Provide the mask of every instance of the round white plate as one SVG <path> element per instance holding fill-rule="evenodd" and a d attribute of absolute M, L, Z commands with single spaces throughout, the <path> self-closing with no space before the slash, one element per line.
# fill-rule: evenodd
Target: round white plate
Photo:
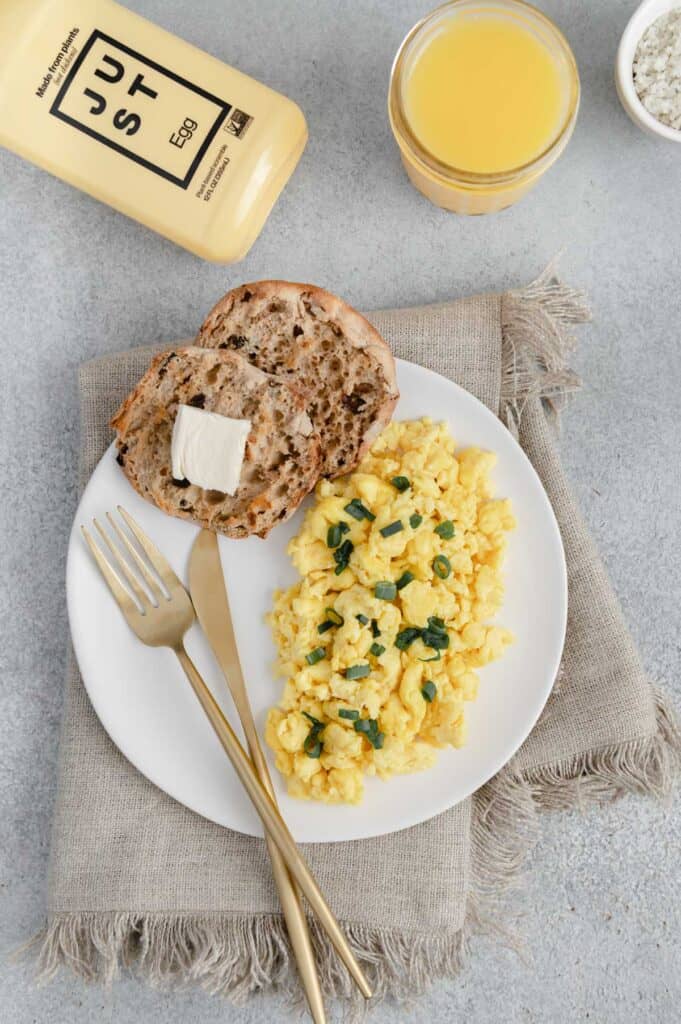
<path fill-rule="evenodd" d="M 435 768 L 389 780 L 367 779 L 364 801 L 360 806 L 331 806 L 289 798 L 270 757 L 270 764 L 282 813 L 298 842 L 329 842 L 378 836 L 411 826 L 450 808 L 480 787 L 511 758 L 532 729 L 551 691 L 561 657 L 567 616 L 567 580 L 562 542 L 552 509 L 530 461 L 498 419 L 468 392 L 431 371 L 400 360 L 397 373 L 401 396 L 395 418 L 447 420 L 458 446 L 474 445 L 497 452 L 498 464 L 494 472 L 497 494 L 511 498 L 519 527 L 511 535 L 505 567 L 506 598 L 496 621 L 511 629 L 517 640 L 500 661 L 480 670 L 479 698 L 466 708 L 469 725 L 468 745 L 461 750 L 440 750 Z M 85 545 L 78 528 L 122 503 L 162 550 L 184 580 L 196 527 L 165 515 L 136 494 L 116 464 L 112 446 L 96 467 L 77 510 L 69 546 L 67 569 L 68 610 L 75 651 L 88 695 L 105 729 L 126 757 L 151 781 L 194 811 L 220 824 L 251 835 L 262 835 L 260 823 L 171 651 L 144 647 L 127 627 Z M 267 709 L 279 699 L 283 683 L 273 676 L 274 646 L 264 619 L 275 589 L 293 583 L 297 576 L 286 555 L 286 544 L 301 525 L 301 510 L 287 523 L 275 529 L 267 540 L 219 540 L 242 662 L 258 727 L 262 735 Z M 241 732 L 225 683 L 197 624 L 187 636 L 187 649 L 240 736 Z"/>

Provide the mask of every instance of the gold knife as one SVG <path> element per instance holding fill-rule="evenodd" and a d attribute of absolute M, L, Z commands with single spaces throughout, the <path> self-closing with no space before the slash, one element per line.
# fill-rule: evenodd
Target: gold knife
<path fill-rule="evenodd" d="M 217 536 L 210 531 L 202 530 L 193 545 L 189 563 L 189 582 L 191 596 L 198 619 L 226 679 L 240 718 L 253 763 L 263 785 L 274 801 L 275 795 L 256 729 L 241 667 L 220 557 Z M 274 877 L 301 978 L 315 1024 L 322 1024 L 326 1019 L 310 936 L 299 890 L 290 874 L 274 841 L 266 834 L 266 840 Z M 330 920 L 320 919 L 363 994 L 368 999 L 371 991 L 331 912 L 326 907 Z"/>

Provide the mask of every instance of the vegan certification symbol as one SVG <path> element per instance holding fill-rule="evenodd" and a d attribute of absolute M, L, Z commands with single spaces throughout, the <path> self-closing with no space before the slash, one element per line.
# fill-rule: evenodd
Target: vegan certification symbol
<path fill-rule="evenodd" d="M 224 129 L 236 138 L 243 138 L 253 119 L 250 115 L 239 109 L 234 109 L 225 123 Z"/>
<path fill-rule="evenodd" d="M 95 30 L 88 39 L 68 73 L 50 109 L 50 113 L 81 132 L 183 189 L 187 189 L 210 144 L 232 110 L 232 105 L 102 32 Z"/>

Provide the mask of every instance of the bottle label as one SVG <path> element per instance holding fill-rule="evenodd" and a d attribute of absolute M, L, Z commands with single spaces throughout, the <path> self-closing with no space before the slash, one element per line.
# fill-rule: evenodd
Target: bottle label
<path fill-rule="evenodd" d="M 99 30 L 95 30 L 86 42 L 70 69 L 50 109 L 52 115 L 183 189 L 188 189 L 201 161 L 221 127 L 233 137 L 243 137 L 251 121 L 249 115 L 233 109 L 232 105 Z"/>

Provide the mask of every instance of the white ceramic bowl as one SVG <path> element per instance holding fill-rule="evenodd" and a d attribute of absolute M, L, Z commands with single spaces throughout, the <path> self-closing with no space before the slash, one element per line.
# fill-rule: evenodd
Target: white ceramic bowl
<path fill-rule="evenodd" d="M 625 29 L 621 39 L 617 55 L 615 76 L 617 92 L 624 109 L 635 124 L 648 133 L 677 143 L 681 142 L 681 132 L 662 123 L 646 110 L 636 92 L 633 80 L 633 64 L 636 48 L 645 31 L 657 18 L 681 5 L 681 0 L 643 0 L 632 16 Z"/>

